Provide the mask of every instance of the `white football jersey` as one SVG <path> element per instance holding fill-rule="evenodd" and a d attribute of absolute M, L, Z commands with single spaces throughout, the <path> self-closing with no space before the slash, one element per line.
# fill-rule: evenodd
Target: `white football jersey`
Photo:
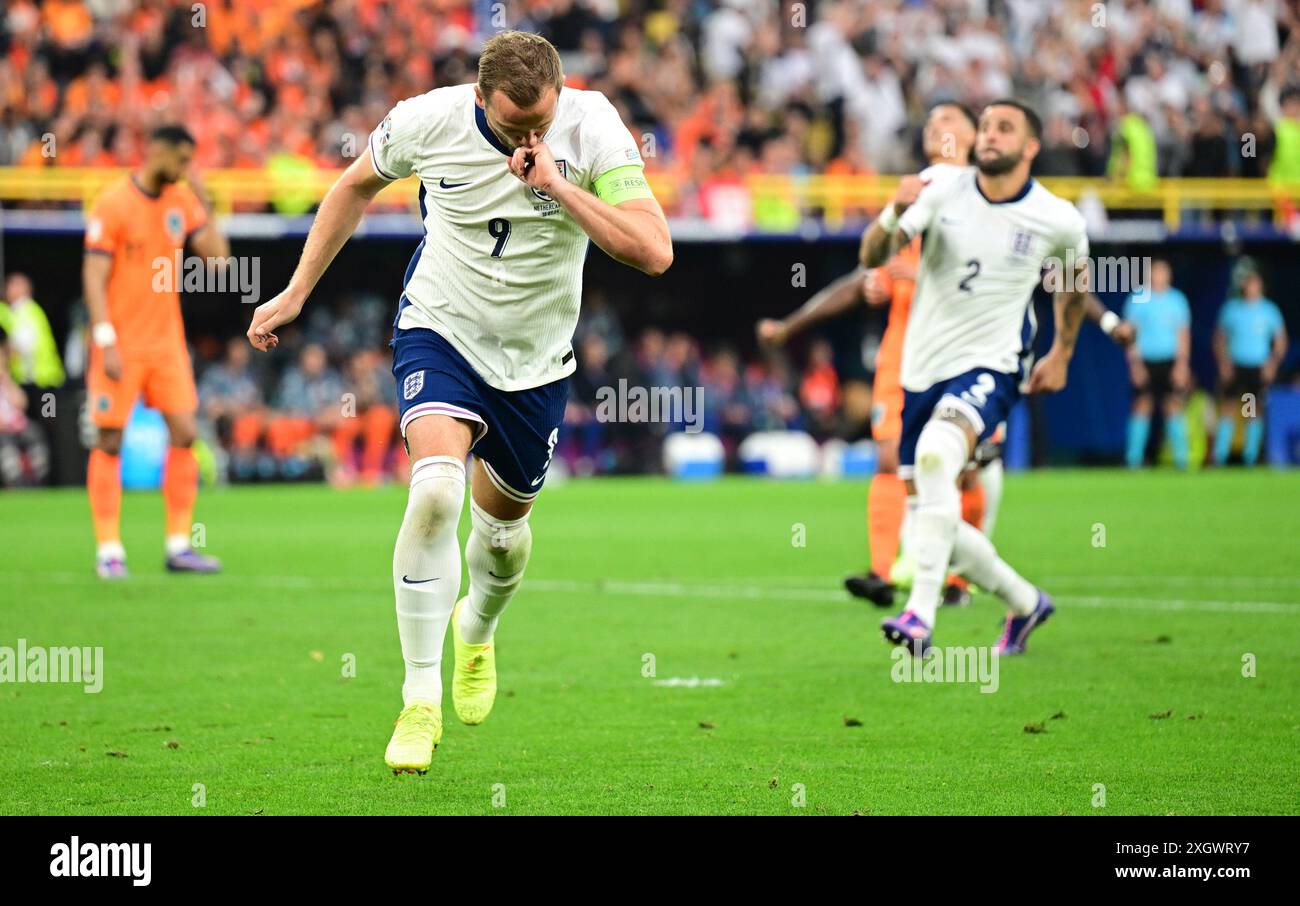
<path fill-rule="evenodd" d="M 988 202 L 977 184 L 978 169 L 944 166 L 925 171 L 930 180 L 917 199 L 900 217 L 900 227 L 909 238 L 922 235 L 921 261 L 904 341 L 901 383 L 906 390 L 918 392 L 973 369 L 982 368 L 1014 374 L 1029 351 L 1035 325 L 1031 302 L 1045 265 L 1051 258 L 1082 264 L 1090 253 L 1084 219 L 1072 204 L 1054 195 L 1032 178 L 1019 196 L 1003 202 Z"/>
<path fill-rule="evenodd" d="M 398 103 L 369 137 L 370 151 L 377 174 L 390 180 L 416 174 L 421 181 L 420 198 L 425 234 L 408 270 L 396 326 L 433 329 L 454 346 L 489 385 L 509 392 L 547 384 L 575 371 L 571 342 L 578 318 L 588 237 L 558 202 L 526 185 L 508 171 L 509 149 L 492 133 L 475 99 L 473 84 L 438 89 Z M 555 118 L 544 138 L 565 178 L 590 191 L 597 178 L 618 166 L 644 166 L 635 141 L 608 100 L 598 92 L 565 88 L 559 94 Z"/>

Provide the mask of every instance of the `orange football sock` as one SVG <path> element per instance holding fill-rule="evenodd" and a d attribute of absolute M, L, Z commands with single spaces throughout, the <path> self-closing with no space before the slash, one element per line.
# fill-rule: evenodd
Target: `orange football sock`
<path fill-rule="evenodd" d="M 985 495 L 983 487 L 977 481 L 972 488 L 962 491 L 961 503 L 962 507 L 962 517 L 965 522 L 982 531 L 985 509 Z"/>
<path fill-rule="evenodd" d="M 95 449 L 90 452 L 87 476 L 87 488 L 96 540 L 100 544 L 120 542 L 120 517 L 121 497 L 120 456 L 111 455 L 99 449 Z"/>
<path fill-rule="evenodd" d="M 904 482 L 897 474 L 877 473 L 871 481 L 867 504 L 868 537 L 871 557 L 871 569 L 879 576 L 888 579 L 899 548 L 902 523 L 906 505 L 906 488 Z"/>
<path fill-rule="evenodd" d="M 168 536 L 190 536 L 192 528 L 192 514 L 197 494 L 198 478 L 198 464 L 193 450 L 187 447 L 170 446 L 168 450 L 163 473 L 163 493 L 166 511 L 166 532 Z"/>

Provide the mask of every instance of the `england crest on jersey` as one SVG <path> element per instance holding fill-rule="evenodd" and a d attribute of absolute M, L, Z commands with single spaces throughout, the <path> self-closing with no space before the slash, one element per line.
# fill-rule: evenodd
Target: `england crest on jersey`
<path fill-rule="evenodd" d="M 1027 256 L 1031 251 L 1033 240 L 1033 234 L 1024 230 L 1016 230 L 1013 235 L 1012 240 L 1012 254 L 1018 257 Z"/>
<path fill-rule="evenodd" d="M 562 178 L 568 181 L 567 165 L 567 161 L 562 159 L 555 161 L 558 170 Z M 537 198 L 545 202 L 552 202 L 553 200 L 549 195 L 537 189 L 531 189 Z"/>
<path fill-rule="evenodd" d="M 424 383 L 424 369 L 408 374 L 403 383 L 403 395 L 405 400 L 412 400 L 419 394 L 423 387 Z"/>

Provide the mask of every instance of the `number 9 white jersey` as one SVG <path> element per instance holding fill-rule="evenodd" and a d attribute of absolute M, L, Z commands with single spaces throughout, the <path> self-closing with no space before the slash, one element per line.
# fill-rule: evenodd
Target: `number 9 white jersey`
<path fill-rule="evenodd" d="M 573 372 L 576 367 L 570 343 L 577 323 L 588 237 L 556 201 L 527 186 L 508 172 L 509 149 L 492 133 L 475 101 L 473 84 L 438 89 L 398 103 L 370 136 L 369 146 L 376 173 L 390 180 L 417 174 L 421 183 L 420 197 L 425 235 L 408 269 L 396 324 L 402 328 L 430 328 L 449 341 L 490 385 L 508 392 L 547 384 Z M 644 166 L 633 138 L 608 100 L 598 92 L 564 88 L 558 98 L 555 120 L 544 137 L 564 177 L 589 191 L 599 176 L 620 166 Z"/>
<path fill-rule="evenodd" d="M 1083 217 L 1072 204 L 1052 194 L 1032 178 L 1019 196 L 1003 202 L 990 202 L 982 195 L 974 167 L 935 166 L 921 174 L 930 180 L 916 201 L 900 217 L 900 227 L 909 238 L 922 235 L 921 261 L 903 348 L 901 385 L 915 393 L 979 367 L 1013 375 L 1020 367 L 1022 354 L 1028 353 L 1035 326 L 1031 302 L 1045 264 L 1054 259 L 1069 265 L 1086 262 L 1090 250 Z"/>

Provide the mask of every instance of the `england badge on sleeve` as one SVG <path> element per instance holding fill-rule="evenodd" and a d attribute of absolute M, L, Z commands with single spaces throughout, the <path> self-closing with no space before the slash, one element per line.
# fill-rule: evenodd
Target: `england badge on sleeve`
<path fill-rule="evenodd" d="M 405 379 L 403 385 L 403 395 L 405 400 L 412 400 L 419 394 L 423 387 L 424 383 L 424 370 L 419 370 L 408 375 Z"/>

